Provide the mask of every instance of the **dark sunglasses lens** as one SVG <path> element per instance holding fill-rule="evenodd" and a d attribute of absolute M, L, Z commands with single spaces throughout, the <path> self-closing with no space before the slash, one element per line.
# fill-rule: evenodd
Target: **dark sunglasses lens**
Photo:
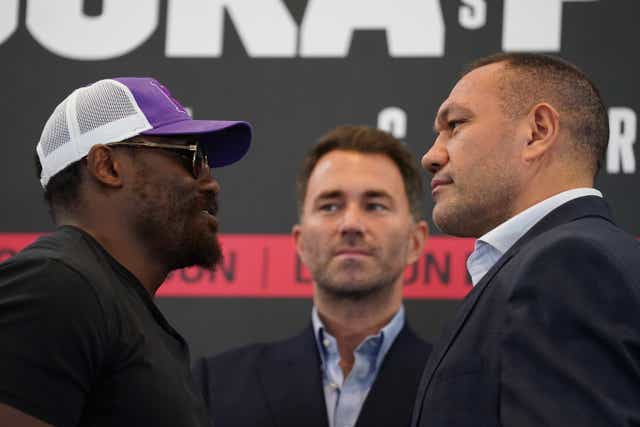
<path fill-rule="evenodd" d="M 196 150 L 194 154 L 194 160 L 193 169 L 195 177 L 199 177 L 208 170 L 207 157 L 199 143 Z"/>
<path fill-rule="evenodd" d="M 193 155 L 190 153 L 182 151 L 175 150 L 174 152 L 183 164 L 186 169 L 188 170 L 193 168 Z"/>

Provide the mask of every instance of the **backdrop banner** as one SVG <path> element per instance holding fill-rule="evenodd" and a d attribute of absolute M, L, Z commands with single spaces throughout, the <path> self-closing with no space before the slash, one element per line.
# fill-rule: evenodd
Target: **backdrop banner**
<path fill-rule="evenodd" d="M 637 114 L 640 109 L 640 85 L 635 84 L 640 66 L 638 54 L 640 3 L 636 0 L 259 0 L 4 0 L 0 2 L 0 76 L 4 84 L 0 113 L 4 126 L 4 143 L 0 145 L 2 206 L 0 216 L 0 260 L 6 259 L 41 234 L 53 230 L 33 164 L 34 149 L 44 124 L 56 105 L 75 88 L 109 76 L 152 76 L 164 83 L 196 119 L 246 119 L 254 124 L 255 137 L 249 153 L 240 163 L 214 171 L 221 184 L 219 218 L 226 261 L 215 273 L 192 268 L 172 273 L 158 293 L 158 306 L 191 344 L 193 356 L 214 353 L 255 340 L 273 340 L 295 332 L 309 323 L 312 289 L 309 274 L 296 256 L 289 232 L 297 220 L 294 183 L 302 156 L 324 132 L 340 124 L 366 124 L 383 128 L 402 140 L 417 157 L 422 156 L 434 140 L 433 119 L 465 64 L 483 55 L 501 51 L 541 52 L 559 55 L 581 67 L 598 84 L 607 105 L 611 128 L 608 152 L 596 185 L 610 202 L 617 222 L 630 233 L 640 236 L 640 200 L 634 195 L 637 184 Z M 466 258 L 473 248 L 473 240 L 443 237 L 431 223 L 432 236 L 422 257 L 404 273 L 407 316 L 418 333 L 432 341 L 471 286 L 465 270 Z M 433 203 L 426 193 L 425 217 L 429 219 Z"/>

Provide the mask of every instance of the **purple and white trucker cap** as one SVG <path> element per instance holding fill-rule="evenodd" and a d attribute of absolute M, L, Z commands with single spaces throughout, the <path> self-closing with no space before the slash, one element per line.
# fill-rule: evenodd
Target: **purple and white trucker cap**
<path fill-rule="evenodd" d="M 97 81 L 90 85 L 76 90 L 57 106 L 45 125 L 36 149 L 42 166 L 41 183 L 44 188 L 51 178 L 66 167 L 86 156 L 93 145 L 120 141 L 139 135 L 149 135 L 164 136 L 186 134 L 197 134 L 212 167 L 219 167 L 231 164 L 241 159 L 249 149 L 252 132 L 249 122 L 237 121 L 193 120 L 182 105 L 172 97 L 168 89 L 153 78 L 143 77 L 121 77 Z"/>

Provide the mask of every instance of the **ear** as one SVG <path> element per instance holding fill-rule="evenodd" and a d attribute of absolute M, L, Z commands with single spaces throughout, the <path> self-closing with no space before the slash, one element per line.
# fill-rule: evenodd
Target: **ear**
<path fill-rule="evenodd" d="M 422 255 L 426 241 L 429 235 L 429 227 L 426 221 L 422 220 L 416 223 L 413 231 L 410 237 L 408 255 L 406 264 L 409 265 L 415 262 Z"/>
<path fill-rule="evenodd" d="M 559 112 L 548 103 L 539 103 L 534 106 L 529 113 L 527 122 L 529 139 L 523 153 L 524 159 L 527 162 L 535 161 L 548 152 L 556 144 L 559 134 Z"/>
<path fill-rule="evenodd" d="M 301 233 L 302 233 L 300 224 L 296 224 L 292 227 L 292 231 L 291 233 L 293 238 L 297 253 L 300 258 L 300 259 L 304 261 L 303 257 L 304 249 L 304 245 L 303 240 L 301 237 Z"/>
<path fill-rule="evenodd" d="M 93 178 L 105 186 L 117 188 L 123 186 L 122 177 L 122 164 L 120 160 L 114 156 L 114 150 L 106 145 L 98 144 L 91 148 L 86 158 L 88 172 Z"/>

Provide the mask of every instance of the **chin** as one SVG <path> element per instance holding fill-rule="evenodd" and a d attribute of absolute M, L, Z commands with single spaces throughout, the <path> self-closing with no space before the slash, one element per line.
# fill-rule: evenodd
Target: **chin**
<path fill-rule="evenodd" d="M 379 286 L 377 274 L 375 277 L 371 274 L 361 271 L 353 272 L 355 271 L 347 272 L 343 271 L 332 275 L 327 278 L 329 280 L 323 280 L 325 288 L 336 294 L 349 294 L 351 293 L 356 294 L 361 293 L 368 294 L 375 291 Z"/>
<path fill-rule="evenodd" d="M 200 253 L 193 253 L 188 256 L 186 256 L 182 259 L 176 259 L 174 265 L 173 263 L 172 269 L 178 269 L 192 267 L 199 267 L 208 270 L 213 271 L 221 264 L 222 260 L 222 256 L 216 256 L 217 254 L 198 252 Z"/>
<path fill-rule="evenodd" d="M 433 208 L 432 217 L 433 221 L 439 231 L 444 232 L 442 233 L 450 234 L 448 231 L 448 222 L 446 216 L 442 214 L 441 209 L 438 209 L 437 205 Z"/>
<path fill-rule="evenodd" d="M 357 300 L 362 299 L 376 292 L 378 289 L 377 287 L 369 285 L 361 286 L 354 286 L 352 282 L 347 285 L 342 285 L 333 283 L 335 284 L 322 286 L 325 291 L 335 297 L 342 299 L 348 299 Z"/>
<path fill-rule="evenodd" d="M 174 261 L 174 268 L 183 268 L 195 266 L 210 270 L 214 270 L 221 263 L 223 258 L 221 248 L 216 234 L 208 231 L 205 233 L 195 234 L 189 239 L 185 239 L 175 252 Z"/>
<path fill-rule="evenodd" d="M 468 219 L 465 219 L 466 215 L 465 216 L 466 211 L 461 209 L 457 209 L 440 205 L 436 205 L 433 209 L 432 219 L 439 231 L 449 235 L 461 237 L 468 237 L 464 231 L 465 224 L 469 223 Z"/>

